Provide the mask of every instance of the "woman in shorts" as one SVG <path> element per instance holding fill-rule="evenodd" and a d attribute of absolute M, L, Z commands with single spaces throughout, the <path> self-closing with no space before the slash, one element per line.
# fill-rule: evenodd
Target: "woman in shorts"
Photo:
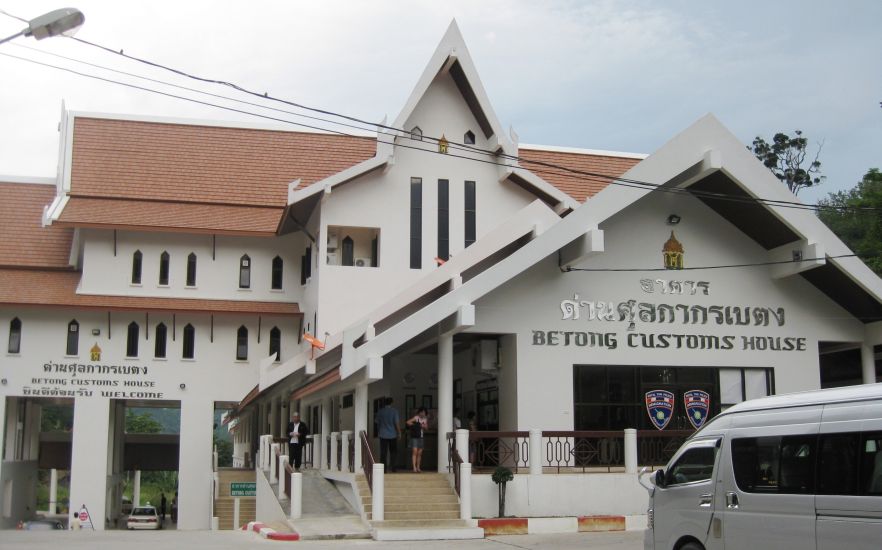
<path fill-rule="evenodd" d="M 405 422 L 410 432 L 410 441 L 409 445 L 412 450 L 412 462 L 413 472 L 417 473 L 421 472 L 421 462 L 424 446 L 424 435 L 428 424 L 427 415 L 427 409 L 424 407 L 420 407 L 415 416 Z"/>

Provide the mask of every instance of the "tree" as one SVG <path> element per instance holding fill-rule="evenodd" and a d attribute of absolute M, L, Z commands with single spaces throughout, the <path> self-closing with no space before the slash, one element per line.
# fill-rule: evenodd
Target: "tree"
<path fill-rule="evenodd" d="M 855 253 L 876 273 L 882 276 L 882 172 L 877 168 L 871 168 L 853 189 L 829 194 L 827 199 L 819 201 L 820 205 L 828 208 L 821 208 L 818 212 L 820 219 Z"/>
<path fill-rule="evenodd" d="M 128 433 L 162 433 L 162 425 L 157 421 L 148 413 L 137 414 L 130 409 L 126 409 L 125 430 Z"/>
<path fill-rule="evenodd" d="M 498 485 L 498 517 L 504 517 L 506 489 L 506 484 L 514 479 L 513 473 L 509 468 L 502 466 L 498 466 L 495 470 L 491 477 L 492 481 Z"/>
<path fill-rule="evenodd" d="M 820 184 L 824 181 L 825 176 L 821 175 L 821 163 L 818 159 L 824 143 L 819 144 L 813 160 L 807 162 L 808 148 L 808 139 L 802 136 L 802 130 L 794 130 L 794 138 L 780 132 L 774 135 L 771 143 L 766 142 L 763 138 L 758 136 L 753 140 L 752 147 L 748 147 L 763 164 L 770 169 L 779 180 L 786 184 L 791 192 L 795 195 L 802 189 Z"/>

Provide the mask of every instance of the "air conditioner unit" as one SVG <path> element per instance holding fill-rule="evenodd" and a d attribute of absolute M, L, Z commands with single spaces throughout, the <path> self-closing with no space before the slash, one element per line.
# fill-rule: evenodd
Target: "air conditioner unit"
<path fill-rule="evenodd" d="M 481 373 L 496 373 L 500 368 L 498 349 L 498 341 L 491 339 L 480 341 L 475 349 L 475 359 L 474 361 L 475 371 Z"/>
<path fill-rule="evenodd" d="M 371 265 L 371 259 L 369 258 L 356 258 L 354 261 L 354 265 L 358 267 L 370 267 Z"/>
<path fill-rule="evenodd" d="M 338 265 L 337 257 L 337 253 L 329 253 L 331 252 L 327 253 L 327 265 Z"/>

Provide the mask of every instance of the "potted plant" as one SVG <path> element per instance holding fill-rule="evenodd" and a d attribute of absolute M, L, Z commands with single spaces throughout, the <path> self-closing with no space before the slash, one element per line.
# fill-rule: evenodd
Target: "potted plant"
<path fill-rule="evenodd" d="M 509 468 L 502 466 L 498 466 L 492 475 L 492 481 L 498 485 L 499 497 L 499 510 L 498 517 L 504 517 L 506 486 L 507 482 L 512 481 L 514 477 L 512 472 Z"/>

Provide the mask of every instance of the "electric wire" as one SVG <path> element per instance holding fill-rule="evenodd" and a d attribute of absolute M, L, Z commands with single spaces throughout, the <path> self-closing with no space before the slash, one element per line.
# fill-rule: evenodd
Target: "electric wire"
<path fill-rule="evenodd" d="M 817 261 L 825 261 L 829 259 L 852 258 L 860 258 L 861 256 L 857 254 L 844 254 L 842 255 L 828 256 L 809 258 L 805 258 L 797 260 L 789 260 L 749 263 L 688 267 L 684 267 L 675 269 L 652 267 L 654 268 L 584 268 L 564 267 L 560 268 L 562 272 L 665 272 L 689 271 L 708 270 L 741 268 L 758 267 L 790 264 Z"/>

